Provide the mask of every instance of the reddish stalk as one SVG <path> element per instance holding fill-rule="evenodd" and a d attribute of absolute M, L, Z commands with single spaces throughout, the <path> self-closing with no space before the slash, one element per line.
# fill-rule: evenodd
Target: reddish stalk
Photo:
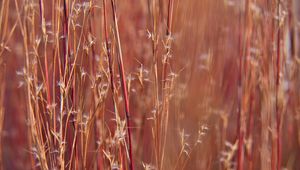
<path fill-rule="evenodd" d="M 121 81 L 122 90 L 125 103 L 125 112 L 127 127 L 128 140 L 129 158 L 129 166 L 131 170 L 135 169 L 134 168 L 134 166 L 132 156 L 132 146 L 131 139 L 130 120 L 129 100 L 128 98 L 127 87 L 125 73 L 124 69 L 122 52 L 120 38 L 118 26 L 116 11 L 116 5 L 114 0 L 111 0 L 111 3 L 113 15 L 114 27 L 117 41 L 118 53 L 118 63 Z"/>
<path fill-rule="evenodd" d="M 168 10 L 167 27 L 166 33 L 167 39 L 166 45 L 167 51 L 165 55 L 167 56 L 163 59 L 163 74 L 162 72 L 163 90 L 165 86 L 165 80 L 167 72 L 166 69 L 167 69 L 166 65 L 168 62 L 168 54 L 169 56 L 171 51 L 171 47 L 172 37 L 171 39 L 172 31 L 171 33 L 172 29 L 173 13 L 174 0 L 169 0 L 168 6 Z"/>
<path fill-rule="evenodd" d="M 90 2 L 91 9 L 89 11 L 90 15 L 89 22 L 89 31 L 91 34 L 95 31 L 93 31 L 94 29 L 93 25 L 94 21 L 94 9 L 93 4 L 94 6 L 94 1 L 92 0 Z M 92 53 L 91 64 L 90 62 L 91 66 L 91 72 L 93 76 L 95 73 L 95 49 L 93 44 L 91 47 Z"/>
<path fill-rule="evenodd" d="M 68 22 L 69 22 L 68 20 L 67 3 L 66 1 L 68 0 L 64 0 L 63 3 L 64 18 L 63 29 L 63 35 L 65 36 L 64 39 L 65 41 L 63 45 L 64 55 L 63 65 L 61 65 L 65 68 L 63 68 L 65 71 L 65 75 L 66 73 L 66 71 L 68 63 L 68 48 L 69 50 L 68 45 L 68 24 L 69 26 Z"/>
<path fill-rule="evenodd" d="M 94 24 L 94 1 L 92 0 L 90 2 L 90 7 L 89 11 L 90 15 L 89 20 L 89 31 L 92 36 L 94 32 L 93 22 Z M 93 44 L 91 47 L 91 56 L 92 54 L 90 61 L 91 71 L 91 75 L 94 76 L 95 76 L 95 47 Z M 98 119 L 97 115 L 95 118 L 94 127 L 94 134 L 96 139 L 98 139 L 99 139 L 99 128 L 97 128 L 97 117 Z M 96 168 L 99 169 L 100 163 L 98 160 L 99 155 L 97 151 L 95 158 L 96 156 L 96 162 L 95 160 Z M 96 113 L 95 103 L 93 102 L 92 103 L 92 107 L 93 111 L 91 112 Z M 96 141 L 98 140 L 95 140 L 94 146 L 95 144 L 95 150 L 97 150 L 98 146 L 97 142 Z M 94 101 L 95 101 L 95 95 L 94 93 L 93 100 Z M 74 78 L 74 84 L 76 80 Z"/>
<path fill-rule="evenodd" d="M 108 58 L 109 64 L 110 79 L 111 85 L 111 91 L 114 99 L 115 88 L 114 81 L 113 68 L 112 64 L 111 49 L 111 43 L 109 41 L 109 37 L 107 27 L 107 17 L 106 4 L 106 0 L 103 0 L 103 12 L 104 28 L 105 39 L 106 49 L 106 53 Z M 115 107 L 115 101 L 113 98 L 113 103 Z"/>
<path fill-rule="evenodd" d="M 159 138 L 160 134 L 159 127 L 159 118 L 160 112 L 159 105 L 159 92 L 158 73 L 158 60 L 157 56 L 158 50 L 158 41 L 159 41 L 157 25 L 158 27 L 158 10 L 156 2 L 156 0 L 153 0 L 150 8 L 150 3 L 148 0 L 149 4 L 149 10 L 150 12 L 152 8 L 152 31 L 151 35 L 152 45 L 153 65 L 154 69 L 154 82 L 155 96 L 154 101 L 155 105 L 156 115 L 158 115 L 154 122 L 155 126 L 154 140 L 155 152 L 155 158 L 157 166 L 161 165 L 160 164 L 160 160 L 159 156 L 160 150 L 160 145 Z"/>
<path fill-rule="evenodd" d="M 248 159 L 249 163 L 248 165 L 248 169 L 253 169 L 253 148 L 252 150 L 253 144 L 253 136 L 254 120 L 254 111 L 253 107 L 254 101 L 254 95 L 252 92 L 250 96 L 249 111 L 249 124 L 247 133 L 247 137 L 250 142 L 250 147 L 249 145 L 250 150 L 248 150 Z"/>
<path fill-rule="evenodd" d="M 281 166 L 282 144 L 281 137 L 281 114 L 278 102 L 279 94 L 280 81 L 281 63 L 280 65 L 281 57 L 280 55 L 281 51 L 281 34 L 280 23 L 280 19 L 278 19 L 278 23 L 277 42 L 277 59 L 276 64 L 277 68 L 276 79 L 276 107 L 277 125 L 277 164 L 277 170 L 280 170 Z M 277 13 L 278 17 L 280 17 L 280 3 L 278 0 Z"/>
<path fill-rule="evenodd" d="M 275 121 L 275 129 L 273 133 L 272 134 L 272 143 L 271 160 L 271 169 L 274 170 L 276 169 L 276 158 L 277 154 L 276 151 L 277 147 L 276 143 L 277 141 L 277 137 L 276 137 L 274 132 L 276 131 L 277 134 L 277 124 Z M 276 33 L 275 23 L 275 19 L 272 19 L 272 34 L 271 39 L 273 44 L 276 44 L 275 38 L 276 34 L 275 31 Z M 274 15 L 276 13 L 275 10 L 276 12 L 275 6 L 277 5 L 273 5 L 276 3 L 276 0 L 272 0 L 271 3 L 271 11 Z M 274 50 L 272 50 L 272 66 L 274 63 L 275 54 Z M 277 96 L 276 92 L 277 92 L 276 88 L 277 88 L 276 82 L 275 83 L 275 100 L 277 100 Z M 276 106 L 277 101 L 275 101 L 275 114 L 277 114 L 277 104 Z M 274 73 L 275 81 L 276 81 L 276 73 Z M 276 72 L 276 69 L 275 71 L 273 67 L 274 72 Z M 272 124 L 272 128 L 274 128 L 273 126 Z M 276 117 L 278 116 L 276 115 L 275 115 Z"/>
<path fill-rule="evenodd" d="M 240 66 L 239 80 L 240 94 L 239 100 L 238 131 L 238 152 L 237 169 L 239 170 L 243 170 L 244 168 L 244 144 L 246 132 L 246 118 L 247 104 L 249 96 L 249 89 L 250 89 L 248 77 L 249 75 L 249 67 L 248 58 L 250 55 L 251 37 L 252 27 L 250 8 L 251 0 L 247 0 L 245 4 L 245 14 L 244 25 L 245 25 L 244 29 L 245 37 L 243 41 L 243 47 L 240 47 L 240 62 L 239 60 Z M 245 58 L 242 57 L 244 56 Z"/>
<path fill-rule="evenodd" d="M 167 65 L 169 61 L 169 57 L 171 56 L 172 34 L 173 11 L 174 4 L 174 0 L 169 0 L 168 5 L 168 14 L 167 21 L 166 40 L 166 54 L 164 54 L 162 64 L 163 68 L 162 73 L 162 91 L 163 95 L 162 96 L 163 100 L 163 104 L 162 113 L 164 113 L 164 115 L 159 114 L 159 120 L 161 120 L 162 138 L 163 138 L 162 145 L 160 149 L 161 155 L 160 164 L 159 166 L 161 170 L 163 167 L 164 155 L 164 151 L 166 140 L 167 134 L 166 136 L 167 131 L 169 115 L 169 104 L 168 99 L 168 93 L 169 92 L 165 91 L 167 87 L 166 86 L 167 69 Z"/>
<path fill-rule="evenodd" d="M 40 14 L 40 19 L 43 36 L 44 42 L 44 59 L 45 69 L 46 85 L 47 95 L 47 99 L 48 105 L 51 105 L 51 98 L 49 82 L 49 76 L 48 67 L 47 52 L 47 48 L 46 50 L 47 44 L 47 40 L 48 40 L 46 31 L 46 27 L 44 15 L 44 7 L 43 0 L 39 0 Z"/>
<path fill-rule="evenodd" d="M 239 23 L 240 22 L 239 47 L 239 67 L 238 86 L 238 113 L 237 126 L 237 130 L 238 136 L 237 134 L 238 146 L 238 158 L 237 165 L 238 163 L 237 169 L 240 170 L 244 166 L 242 165 L 241 165 L 243 161 L 242 162 L 243 144 L 243 135 L 241 129 L 241 123 L 240 118 L 241 120 L 242 97 L 242 80 L 243 76 L 242 72 L 243 59 L 242 54 L 243 56 L 242 39 L 242 30 L 241 13 L 240 15 Z"/>
<path fill-rule="evenodd" d="M 112 100 L 114 108 L 114 112 L 116 115 L 116 119 L 119 119 L 119 116 L 117 112 L 117 104 L 115 98 L 115 90 L 114 77 L 113 66 L 113 62 L 111 52 L 111 43 L 109 41 L 109 35 L 107 25 L 107 13 L 106 4 L 106 0 L 103 0 L 103 24 L 104 30 L 105 42 L 106 54 L 108 59 L 109 69 L 110 85 L 112 97 Z"/>

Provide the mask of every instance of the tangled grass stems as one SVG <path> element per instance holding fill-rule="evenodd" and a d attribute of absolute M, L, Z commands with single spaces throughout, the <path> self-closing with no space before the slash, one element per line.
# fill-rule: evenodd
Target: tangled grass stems
<path fill-rule="evenodd" d="M 296 159 L 300 156 L 295 148 L 299 148 L 299 96 L 298 92 L 299 80 L 299 52 L 298 47 L 299 31 L 298 0 L 244 0 L 240 1 L 226 0 L 219 2 L 207 0 L 178 1 L 174 0 L 121 1 L 113 0 L 60 0 L 54 1 L 36 0 L 16 1 L 2 0 L 0 8 L 0 152 L 0 166 L 4 169 L 71 169 L 206 169 L 294 169 L 300 166 Z M 197 129 L 207 123 L 207 128 Z"/>

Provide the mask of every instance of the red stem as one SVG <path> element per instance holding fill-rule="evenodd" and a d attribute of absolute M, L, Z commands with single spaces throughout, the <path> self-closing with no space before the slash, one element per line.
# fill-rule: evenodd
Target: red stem
<path fill-rule="evenodd" d="M 44 58 L 45 70 L 46 82 L 47 98 L 47 104 L 50 105 L 51 103 L 50 89 L 49 85 L 49 81 L 48 66 L 46 47 L 47 40 L 46 36 L 44 18 L 44 8 L 43 1 L 41 0 L 39 0 L 40 13 L 40 17 L 41 27 L 43 32 L 43 36 L 45 45 L 44 54 L 45 54 Z"/>
<path fill-rule="evenodd" d="M 116 8 L 115 1 L 113 0 L 111 0 L 111 4 L 113 12 L 113 14 L 114 26 L 117 40 L 118 50 L 118 63 L 121 81 L 121 83 L 123 94 L 125 105 L 125 111 L 127 127 L 128 140 L 129 156 L 129 166 L 131 170 L 133 170 L 134 169 L 132 155 L 132 148 L 130 124 L 130 118 L 129 101 L 128 97 L 127 86 L 125 77 L 125 73 L 124 69 L 121 45 L 118 27 L 116 12 Z"/>
<path fill-rule="evenodd" d="M 277 40 L 277 67 L 276 84 L 276 106 L 277 124 L 277 161 L 277 169 L 279 170 L 281 166 L 281 155 L 282 149 L 281 144 L 282 146 L 281 135 L 281 113 L 279 109 L 278 100 L 280 80 L 280 73 L 281 69 L 280 62 L 281 58 L 280 56 L 281 50 L 280 45 L 281 41 L 280 36 L 281 33 L 280 28 L 280 21 L 278 21 L 278 25 Z M 280 12 L 279 5 L 279 1 L 278 3 L 278 7 L 277 12 L 279 17 Z"/>

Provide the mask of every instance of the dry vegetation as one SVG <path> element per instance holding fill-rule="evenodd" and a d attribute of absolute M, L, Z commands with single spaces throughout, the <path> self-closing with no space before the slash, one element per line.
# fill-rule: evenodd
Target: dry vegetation
<path fill-rule="evenodd" d="M 299 169 L 300 165 L 300 73 L 299 39 L 300 1 L 296 0 L 84 0 L 0 0 L 0 169 L 125 169 L 160 169 L 202 169 L 274 170 L 285 169 Z"/>

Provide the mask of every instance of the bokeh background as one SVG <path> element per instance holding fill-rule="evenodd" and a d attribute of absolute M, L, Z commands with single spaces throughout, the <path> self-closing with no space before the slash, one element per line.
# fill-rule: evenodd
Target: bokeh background
<path fill-rule="evenodd" d="M 300 145 L 299 106 L 300 102 L 299 83 L 299 37 L 300 1 L 294 0 L 174 0 L 171 55 L 168 65 L 168 73 L 176 76 L 171 92 L 163 169 L 236 169 L 238 160 L 238 145 L 240 122 L 245 122 L 244 154 L 244 169 L 272 169 L 272 149 L 274 153 L 274 140 L 277 134 L 276 127 L 276 108 L 282 113 L 282 132 L 280 137 L 282 141 L 281 165 L 280 169 L 299 169 Z M 117 0 L 119 29 L 126 75 L 132 78 L 129 90 L 129 97 L 131 112 L 133 147 L 133 158 L 137 169 L 143 169 L 143 162 L 155 166 L 154 147 L 152 126 L 154 90 L 152 41 L 149 35 L 153 29 L 151 9 L 152 0 Z M 39 0 L 1 0 L 2 18 L 0 37 L 1 61 L 1 84 L 6 84 L 2 90 L 4 115 L 2 138 L 2 169 L 32 169 L 30 137 L 31 131 L 28 124 L 28 115 L 26 85 L 20 73 L 25 66 L 24 37 L 21 33 L 18 17 L 26 18 L 23 11 L 30 6 L 36 10 L 36 26 L 37 38 L 42 35 L 39 19 Z M 91 67 L 90 60 L 96 65 L 96 69 L 107 66 L 103 63 L 105 59 L 103 23 L 103 4 L 101 0 L 93 0 L 92 24 L 91 34 L 95 41 L 93 55 L 89 53 L 81 66 L 89 72 Z M 164 53 L 165 30 L 167 29 L 168 0 L 157 0 L 159 8 L 158 22 L 159 44 L 159 63 Z M 54 32 L 51 25 L 53 14 L 53 1 L 44 1 L 47 30 Z M 280 48 L 281 61 L 280 84 L 276 92 L 276 51 Z M 106 121 L 111 123 L 113 106 L 109 94 L 102 113 L 108 115 Z M 111 31 L 113 26 L 110 5 L 108 1 L 108 24 Z M 240 57 L 248 66 L 244 72 L 240 70 Z M 244 120 L 240 121 L 240 108 L 241 104 L 244 109 Z M 201 138 L 201 143 L 196 144 L 199 134 L 204 129 L 204 134 Z M 48 48 L 48 58 L 52 55 L 50 42 Z M 143 73 L 142 86 L 139 79 L 141 68 Z M 50 58 L 50 72 L 53 72 L 53 63 Z M 83 20 L 82 16 L 77 18 L 79 25 Z M 90 3 L 76 0 L 77 4 Z M 241 72 L 243 76 L 241 85 L 239 77 Z M 160 62 L 158 68 L 159 72 L 163 69 Z M 80 27 L 76 35 L 80 36 Z M 278 17 L 276 9 L 280 8 Z M 279 46 L 275 44 L 281 39 Z M 280 103 L 277 108 L 275 101 Z M 87 107 L 90 101 L 86 99 Z M 55 79 L 50 82 L 56 84 Z M 89 37 L 87 32 L 84 36 Z"/>

